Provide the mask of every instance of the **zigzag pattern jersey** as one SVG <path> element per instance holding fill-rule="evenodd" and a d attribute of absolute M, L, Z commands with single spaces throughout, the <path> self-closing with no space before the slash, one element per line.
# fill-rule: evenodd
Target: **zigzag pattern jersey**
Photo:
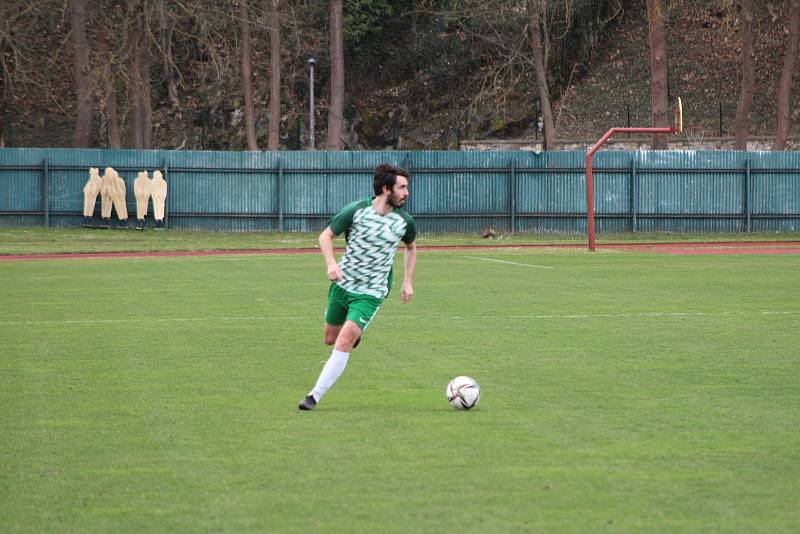
<path fill-rule="evenodd" d="M 381 215 L 373 208 L 371 198 L 348 204 L 328 222 L 334 236 L 346 232 L 346 246 L 344 255 L 339 259 L 339 267 L 344 278 L 336 283 L 348 292 L 369 295 L 381 299 L 387 296 L 392 286 L 392 269 L 394 257 L 400 240 L 409 245 L 415 240 L 416 231 L 413 219 L 408 213 L 401 209 L 395 208 L 385 215 Z"/>

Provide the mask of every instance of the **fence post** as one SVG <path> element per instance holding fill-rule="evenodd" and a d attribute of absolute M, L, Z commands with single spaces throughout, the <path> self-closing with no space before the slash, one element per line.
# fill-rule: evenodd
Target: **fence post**
<path fill-rule="evenodd" d="M 631 205 L 632 227 L 632 232 L 637 233 L 638 192 L 637 165 L 637 157 L 634 155 L 631 166 Z"/>
<path fill-rule="evenodd" d="M 169 228 L 168 206 L 169 204 L 170 195 L 168 194 L 165 200 L 164 211 L 164 227 L 165 229 Z M 163 177 L 167 184 L 167 191 L 169 191 L 170 185 L 168 164 L 165 158 L 162 161 L 162 166 L 164 170 L 164 175 Z"/>
<path fill-rule="evenodd" d="M 278 228 L 279 232 L 284 232 L 283 193 L 283 184 L 284 178 L 282 162 L 281 158 L 278 158 L 278 167 L 277 186 L 278 208 Z"/>
<path fill-rule="evenodd" d="M 744 194 L 744 199 L 746 218 L 746 232 L 751 233 L 751 201 L 750 197 L 751 165 L 750 159 L 748 156 L 745 161 L 746 164 L 745 169 Z"/>
<path fill-rule="evenodd" d="M 43 162 L 43 199 L 44 219 L 45 227 L 50 228 L 50 209 L 49 186 L 49 162 L 46 157 Z"/>
<path fill-rule="evenodd" d="M 515 159 L 512 157 L 510 161 L 509 189 L 510 209 L 510 231 L 512 234 L 516 232 L 516 182 Z"/>
<path fill-rule="evenodd" d="M 631 120 L 630 103 L 628 103 L 626 109 L 626 127 L 631 127 Z M 628 133 L 628 139 L 632 138 L 631 137 L 631 133 Z"/>

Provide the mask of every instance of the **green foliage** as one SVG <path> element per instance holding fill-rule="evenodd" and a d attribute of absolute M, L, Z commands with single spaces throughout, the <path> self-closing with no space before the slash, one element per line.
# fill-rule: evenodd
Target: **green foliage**
<path fill-rule="evenodd" d="M 358 47 L 364 37 L 381 31 L 387 18 L 392 16 L 393 12 L 392 6 L 385 0 L 345 0 L 343 6 L 343 30 L 346 47 Z"/>

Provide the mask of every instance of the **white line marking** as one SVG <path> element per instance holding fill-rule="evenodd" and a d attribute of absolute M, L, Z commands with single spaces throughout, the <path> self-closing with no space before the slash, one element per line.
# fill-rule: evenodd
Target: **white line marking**
<path fill-rule="evenodd" d="M 143 323 L 180 322 L 235 321 L 259 321 L 282 320 L 307 320 L 311 319 L 310 317 L 298 316 L 276 316 L 272 317 L 264 316 L 246 316 L 242 317 L 207 317 L 185 318 L 141 318 L 119 319 L 95 319 L 73 320 L 31 321 L 0 321 L 0 326 L 41 325 L 72 325 L 95 324 L 110 324 Z"/>
<path fill-rule="evenodd" d="M 536 268 L 547 269 L 555 269 L 551 266 L 546 266 L 527 264 L 506 261 L 500 260 L 487 258 L 468 256 L 464 256 L 464 258 L 471 259 L 487 261 L 518 266 L 524 266 Z"/>
<path fill-rule="evenodd" d="M 494 318 L 503 319 L 570 319 L 615 318 L 656 317 L 673 317 L 696 316 L 726 316 L 732 314 L 729 312 L 643 312 L 641 313 L 592 314 L 565 314 L 543 315 L 503 315 L 481 316 L 454 316 L 420 315 L 408 315 L 388 317 L 390 319 L 434 319 L 438 318 L 457 319 L 490 319 Z"/>
<path fill-rule="evenodd" d="M 753 312 L 749 311 L 733 312 L 720 311 L 716 312 L 649 312 L 627 313 L 586 314 L 514 315 L 466 316 L 428 315 L 391 315 L 377 316 L 374 320 L 419 319 L 477 320 L 494 319 L 526 319 L 547 320 L 554 319 L 558 320 L 606 318 L 638 318 L 705 317 L 739 315 L 800 315 L 800 310 L 795 311 L 769 311 Z M 222 316 L 220 317 L 189 317 L 110 319 L 46 320 L 42 321 L 0 321 L 0 326 L 30 326 L 116 324 L 135 323 L 196 322 L 213 322 L 280 321 L 315 321 L 319 317 L 301 316 L 246 316 L 236 317 Z"/>

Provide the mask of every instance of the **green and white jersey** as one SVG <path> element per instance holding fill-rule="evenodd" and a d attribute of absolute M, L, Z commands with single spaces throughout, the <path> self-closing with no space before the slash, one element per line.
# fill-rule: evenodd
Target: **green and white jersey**
<path fill-rule="evenodd" d="M 385 215 L 381 215 L 373 208 L 371 198 L 348 204 L 328 222 L 334 236 L 346 232 L 346 245 L 345 252 L 338 264 L 344 278 L 336 283 L 348 292 L 368 295 L 378 298 L 386 298 L 392 286 L 392 269 L 394 257 L 400 240 L 409 245 L 415 240 L 416 231 L 413 219 L 408 213 L 401 209 L 395 208 Z"/>

